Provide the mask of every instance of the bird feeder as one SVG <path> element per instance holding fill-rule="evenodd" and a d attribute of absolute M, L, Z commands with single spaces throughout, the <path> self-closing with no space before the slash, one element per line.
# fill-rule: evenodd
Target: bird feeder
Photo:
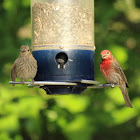
<path fill-rule="evenodd" d="M 76 93 L 80 93 L 86 89 L 89 84 L 95 84 L 94 79 L 94 53 L 95 49 L 94 42 L 94 5 L 93 0 L 31 0 L 32 18 L 32 51 L 33 55 L 37 61 L 38 65 L 38 71 L 34 81 L 43 81 L 41 82 L 49 81 L 55 83 L 50 85 L 40 84 L 40 87 L 47 91 L 48 94 L 59 94 Z"/>

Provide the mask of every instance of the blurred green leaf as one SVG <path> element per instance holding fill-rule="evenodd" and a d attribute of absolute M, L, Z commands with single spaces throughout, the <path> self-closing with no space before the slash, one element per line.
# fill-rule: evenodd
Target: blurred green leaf
<path fill-rule="evenodd" d="M 56 100 L 57 102 L 60 107 L 68 109 L 71 113 L 77 113 L 85 110 L 89 103 L 89 101 L 88 97 L 80 96 L 72 95 L 68 95 L 70 96 L 65 96 L 61 97 L 63 96 L 56 98 Z"/>

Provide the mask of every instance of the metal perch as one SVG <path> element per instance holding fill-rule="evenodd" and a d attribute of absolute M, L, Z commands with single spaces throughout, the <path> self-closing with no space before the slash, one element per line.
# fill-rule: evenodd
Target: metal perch
<path fill-rule="evenodd" d="M 79 84 L 75 82 L 59 82 L 45 81 L 34 81 L 34 83 L 31 82 L 33 81 L 25 81 L 24 84 L 28 84 L 28 86 L 34 87 L 35 86 L 41 86 L 48 85 L 63 86 L 76 86 Z M 115 88 L 113 87 L 118 86 L 120 85 L 108 84 L 99 84 L 99 82 L 90 80 L 81 80 L 81 84 L 85 84 L 92 85 L 94 86 L 87 86 L 87 88 L 106 88 L 110 87 Z M 9 81 L 9 84 L 23 84 L 22 82 L 18 81 Z"/>

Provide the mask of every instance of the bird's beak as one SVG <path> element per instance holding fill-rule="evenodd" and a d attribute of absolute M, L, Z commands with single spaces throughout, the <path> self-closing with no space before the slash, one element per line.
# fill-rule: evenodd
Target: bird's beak
<path fill-rule="evenodd" d="M 26 51 L 23 49 L 21 49 L 21 53 L 24 53 Z"/>
<path fill-rule="evenodd" d="M 105 54 L 103 54 L 101 55 L 102 59 L 106 59 L 107 57 L 107 55 Z"/>

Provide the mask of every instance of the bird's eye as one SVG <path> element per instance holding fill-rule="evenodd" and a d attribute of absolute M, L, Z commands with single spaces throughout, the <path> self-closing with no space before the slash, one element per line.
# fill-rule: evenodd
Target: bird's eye
<path fill-rule="evenodd" d="M 29 50 L 28 49 L 28 51 L 29 51 Z"/>
<path fill-rule="evenodd" d="M 109 54 L 109 52 L 106 53 Z"/>

